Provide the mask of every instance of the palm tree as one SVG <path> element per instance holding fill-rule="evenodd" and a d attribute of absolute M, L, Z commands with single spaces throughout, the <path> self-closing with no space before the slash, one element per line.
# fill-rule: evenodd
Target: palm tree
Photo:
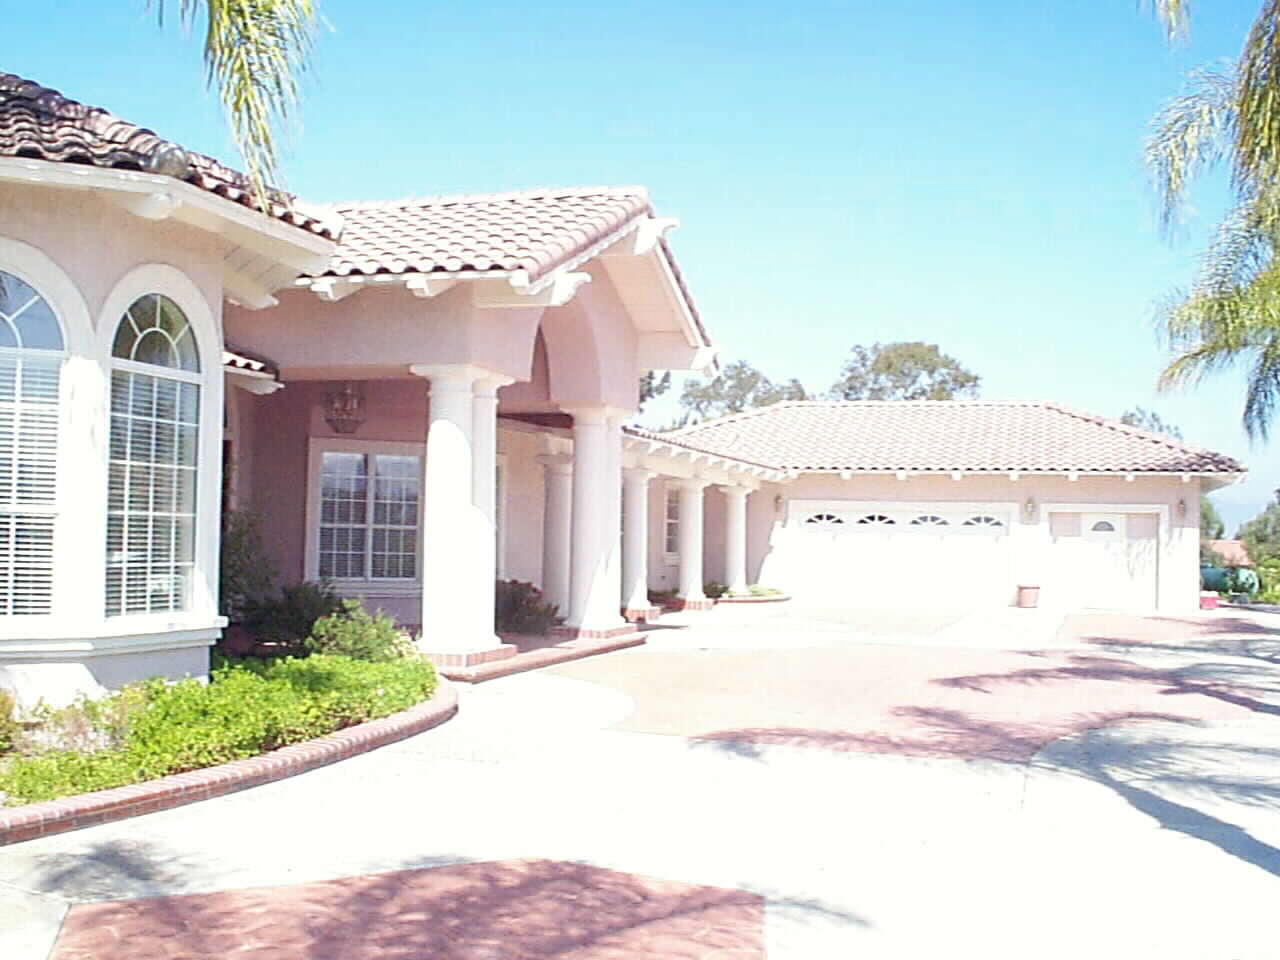
<path fill-rule="evenodd" d="M 1205 252 L 1191 288 L 1174 293 L 1160 308 L 1157 319 L 1175 355 L 1158 379 L 1162 388 L 1184 385 L 1241 362 L 1251 362 L 1242 420 L 1251 437 L 1265 438 L 1280 401 L 1280 263 L 1277 258 L 1280 235 L 1280 0 L 1266 0 L 1249 32 L 1239 58 L 1219 68 L 1193 71 L 1185 93 L 1165 106 L 1154 120 L 1146 148 L 1146 160 L 1162 202 L 1161 219 L 1166 231 L 1173 227 L 1185 201 L 1188 186 L 1198 175 L 1225 162 L 1229 167 L 1236 202 Z M 1187 0 L 1156 0 L 1156 11 L 1171 39 L 1186 29 Z"/>
<path fill-rule="evenodd" d="M 204 58 L 208 85 L 217 91 L 233 139 L 243 159 L 245 170 L 260 201 L 265 201 L 269 185 L 280 181 L 276 142 L 278 126 L 288 120 L 298 100 L 298 79 L 309 67 L 317 16 L 312 0 L 177 0 L 181 22 L 189 29 L 204 24 Z M 167 0 L 147 0 L 164 26 Z"/>

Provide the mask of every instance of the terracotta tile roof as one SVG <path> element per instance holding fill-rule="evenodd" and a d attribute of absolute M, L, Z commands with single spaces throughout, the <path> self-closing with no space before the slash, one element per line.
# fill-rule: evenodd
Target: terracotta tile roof
<path fill-rule="evenodd" d="M 1234 539 L 1224 539 L 1220 540 L 1211 540 L 1207 543 L 1211 549 L 1222 557 L 1226 566 L 1248 567 L 1252 565 L 1243 541 Z"/>
<path fill-rule="evenodd" d="M 1245 467 L 1230 457 L 1177 443 L 1170 438 L 1049 403 L 973 401 L 794 401 L 753 410 L 659 435 L 698 449 L 791 470 L 842 470 L 868 472 L 918 471 L 922 472 L 1163 473 L 1215 474 L 1244 472 Z"/>
<path fill-rule="evenodd" d="M 618 188 L 599 187 L 536 190 L 501 194 L 459 195 L 334 207 L 346 223 L 342 238 L 322 276 L 338 276 L 415 273 L 500 272 L 526 271 L 531 282 L 571 260 L 632 222 L 652 213 L 646 190 L 638 187 Z"/>
<path fill-rule="evenodd" d="M 244 175 L 207 156 L 187 151 L 146 129 L 116 117 L 101 108 L 84 105 L 53 90 L 11 74 L 0 72 L 0 157 L 25 158 L 168 175 L 243 206 L 261 211 Z M 287 194 L 275 191 L 269 215 L 292 226 L 332 239 L 337 235 L 334 225 L 297 207 Z"/>
<path fill-rule="evenodd" d="M 735 453 L 724 453 L 714 452 L 695 442 L 686 440 L 671 432 L 664 433 L 626 424 L 622 432 L 627 436 L 652 441 L 684 449 L 707 453 L 751 467 L 761 467 L 773 471 L 780 469 L 768 463 L 745 458 Z"/>

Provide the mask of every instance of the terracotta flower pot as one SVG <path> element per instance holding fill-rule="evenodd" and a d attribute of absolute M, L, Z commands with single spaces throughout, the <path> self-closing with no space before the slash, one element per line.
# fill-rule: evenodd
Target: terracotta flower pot
<path fill-rule="evenodd" d="M 1038 602 L 1040 587 L 1031 585 L 1019 585 L 1017 588 L 1017 596 L 1016 605 L 1020 608 L 1034 608 L 1038 606 Z"/>

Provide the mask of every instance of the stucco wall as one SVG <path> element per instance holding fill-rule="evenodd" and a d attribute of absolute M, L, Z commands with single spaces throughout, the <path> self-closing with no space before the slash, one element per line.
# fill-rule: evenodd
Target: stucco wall
<path fill-rule="evenodd" d="M 343 382 L 295 381 L 276 393 L 251 400 L 249 471 L 253 477 L 247 501 L 259 515 L 271 560 L 281 583 L 296 583 L 305 578 L 307 476 L 310 439 L 335 437 L 323 418 L 324 394 L 341 389 Z M 503 573 L 508 577 L 540 583 L 543 486 L 541 465 L 537 462 L 540 438 L 536 432 L 499 427 L 498 450 L 505 463 L 503 518 Z M 362 382 L 367 420 L 351 439 L 422 444 L 425 436 L 429 405 L 427 380 L 415 379 Z M 417 622 L 417 597 L 382 597 L 371 587 L 371 603 L 405 622 Z"/>
<path fill-rule="evenodd" d="M 0 222 L 4 235 L 37 247 L 69 274 L 85 300 L 96 329 L 106 297 L 121 277 L 137 266 L 148 263 L 164 263 L 179 269 L 197 286 L 218 317 L 222 310 L 221 265 L 226 246 L 217 237 L 172 220 L 152 221 L 133 216 L 109 201 L 88 191 L 68 191 L 6 184 L 0 192 Z"/>

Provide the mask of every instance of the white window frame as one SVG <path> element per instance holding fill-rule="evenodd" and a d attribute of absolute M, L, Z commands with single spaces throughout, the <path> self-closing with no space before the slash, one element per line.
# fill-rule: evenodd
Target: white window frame
<path fill-rule="evenodd" d="M 69 402 L 64 384 L 69 348 L 67 333 L 57 306 L 44 291 L 18 271 L 7 269 L 4 262 L 0 260 L 0 271 L 26 284 L 50 311 L 62 342 L 61 348 L 56 350 L 26 347 L 0 348 L 0 356 L 10 356 L 21 362 L 27 359 L 56 358 L 58 383 L 53 425 L 55 433 L 53 448 L 53 475 L 49 500 L 43 503 L 14 501 L 9 514 L 43 518 L 48 524 L 49 547 L 47 611 L 6 613 L 0 610 L 0 620 L 17 625 L 34 620 L 47 620 L 57 612 L 58 592 L 59 539 L 58 535 L 63 467 L 62 453 Z M 16 478 L 18 464 L 16 460 L 13 466 Z M 21 404 L 15 400 L 15 413 Z"/>
<path fill-rule="evenodd" d="M 426 445 L 421 443 L 363 440 L 344 438 L 313 437 L 309 440 L 305 521 L 305 554 L 304 571 L 306 580 L 319 580 L 319 538 L 321 510 L 321 472 L 324 453 L 328 452 L 370 455 L 416 456 L 425 467 Z M 331 580 L 339 594 L 362 595 L 382 597 L 415 596 L 421 593 L 424 545 L 422 506 L 426 492 L 420 490 L 416 563 L 417 574 L 413 579 L 335 578 Z"/>
<path fill-rule="evenodd" d="M 99 545 L 94 559 L 95 587 L 79 586 L 79 604 L 95 604 L 104 636 L 140 638 L 145 634 L 211 630 L 227 624 L 218 609 L 218 578 L 220 543 L 223 410 L 222 333 L 214 311 L 204 293 L 186 273 L 168 264 L 145 263 L 121 277 L 103 303 L 96 331 L 101 405 L 95 412 L 101 424 L 101 437 L 93 442 L 95 499 L 94 535 Z M 200 399 L 197 444 L 195 553 L 190 600 L 187 610 L 125 614 L 105 618 L 106 507 L 108 484 L 111 370 L 133 362 L 113 358 L 114 337 L 123 315 L 142 295 L 157 294 L 169 298 L 183 311 L 195 337 L 201 369 L 198 378 Z M 133 364 L 134 368 L 154 376 L 161 372 L 185 372 L 146 364 Z M 208 634 L 191 634 L 192 643 L 199 645 Z"/>
<path fill-rule="evenodd" d="M 664 563 L 668 566 L 677 566 L 680 561 L 680 555 L 678 547 L 680 540 L 680 527 L 683 519 L 678 512 L 675 520 L 670 519 L 670 502 L 674 496 L 679 512 L 681 489 L 679 480 L 668 480 L 662 485 L 663 493 L 662 525 L 661 529 Z M 670 551 L 666 548 L 671 539 L 668 532 L 674 528 L 674 541 L 677 546 L 676 551 Z"/>

